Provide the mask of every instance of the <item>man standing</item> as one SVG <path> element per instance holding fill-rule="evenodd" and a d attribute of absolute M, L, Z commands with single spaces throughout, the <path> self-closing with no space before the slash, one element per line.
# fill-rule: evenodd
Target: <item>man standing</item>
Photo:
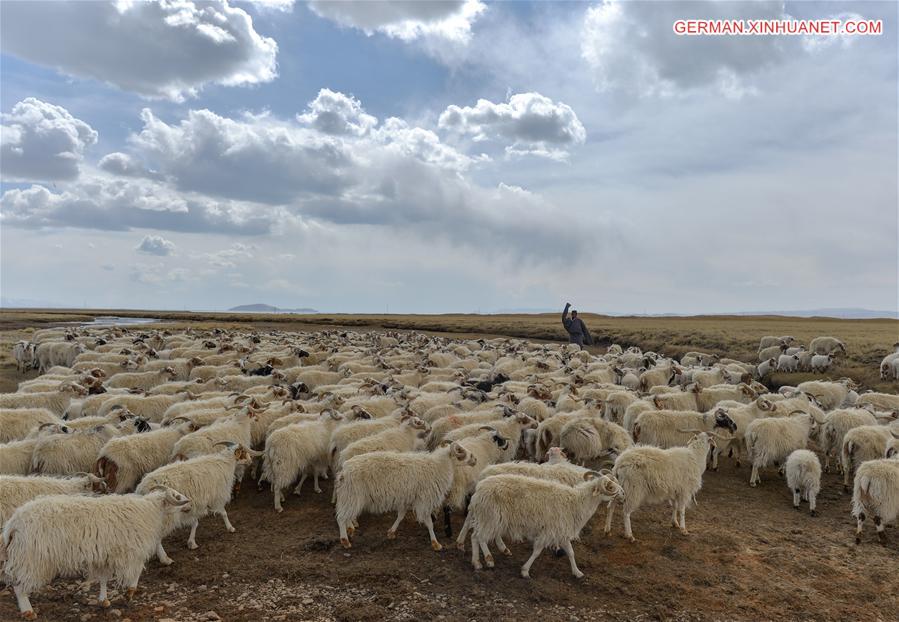
<path fill-rule="evenodd" d="M 569 335 L 569 342 L 578 344 L 582 349 L 584 345 L 593 345 L 593 340 L 584 322 L 579 318 L 577 310 L 571 310 L 571 317 L 568 316 L 571 303 L 566 303 L 562 316 L 562 322 L 565 329 Z"/>

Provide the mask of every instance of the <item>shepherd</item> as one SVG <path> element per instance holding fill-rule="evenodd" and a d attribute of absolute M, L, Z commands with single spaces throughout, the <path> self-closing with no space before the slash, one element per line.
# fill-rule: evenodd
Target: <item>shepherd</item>
<path fill-rule="evenodd" d="M 576 343 L 582 350 L 585 345 L 593 345 L 593 340 L 583 320 L 579 318 L 577 310 L 571 310 L 571 317 L 568 316 L 571 303 L 566 303 L 562 316 L 562 322 L 565 329 L 569 335 L 569 343 Z"/>

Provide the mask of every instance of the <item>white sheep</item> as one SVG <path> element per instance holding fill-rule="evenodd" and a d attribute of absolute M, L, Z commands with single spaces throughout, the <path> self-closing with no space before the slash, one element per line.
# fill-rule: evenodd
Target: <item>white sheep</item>
<path fill-rule="evenodd" d="M 25 408 L 45 408 L 57 416 L 62 416 L 69 404 L 75 396 L 86 396 L 88 392 L 86 388 L 75 383 L 66 382 L 59 385 L 58 390 L 38 393 L 18 393 L 0 394 L 0 408 L 10 409 Z"/>
<path fill-rule="evenodd" d="M 429 431 L 429 427 L 424 421 L 417 417 L 411 417 L 403 421 L 401 425 L 358 440 L 347 446 L 340 454 L 338 460 L 338 470 L 342 467 L 343 463 L 355 456 L 374 451 L 417 451 L 424 448 L 424 441 L 423 436 Z"/>
<path fill-rule="evenodd" d="M 35 428 L 48 423 L 63 423 L 58 417 L 48 410 L 43 408 L 19 408 L 13 409 L 1 408 L 0 413 L 0 444 L 23 439 Z"/>
<path fill-rule="evenodd" d="M 885 380 L 890 378 L 899 379 L 899 366 L 897 366 L 896 361 L 899 361 L 899 342 L 893 344 L 894 351 L 883 358 L 880 365 L 880 375 L 881 379 Z"/>
<path fill-rule="evenodd" d="M 559 436 L 559 447 L 582 464 L 588 461 L 602 459 L 611 459 L 612 461 L 625 450 L 634 445 L 630 436 L 624 428 L 614 423 L 595 417 L 587 417 L 580 419 L 576 419 L 563 426 Z"/>
<path fill-rule="evenodd" d="M 787 487 L 793 492 L 793 506 L 799 510 L 801 499 L 807 499 L 811 516 L 816 516 L 816 498 L 821 488 L 821 464 L 816 454 L 808 450 L 799 449 L 794 451 L 788 456 L 785 467 Z"/>
<path fill-rule="evenodd" d="M 811 357 L 810 365 L 813 372 L 820 373 L 826 372 L 830 367 L 834 359 L 832 354 L 823 355 L 819 354 L 816 354 Z"/>
<path fill-rule="evenodd" d="M 415 452 L 402 453 L 390 452 L 375 452 L 357 456 L 347 461 L 336 483 L 336 516 L 342 546 L 351 548 L 348 530 L 359 515 L 365 511 L 376 513 L 396 512 L 397 517 L 387 534 L 388 539 L 395 538 L 396 530 L 407 512 L 413 511 L 418 522 L 427 526 L 432 548 L 436 551 L 443 549 L 435 535 L 431 515 L 444 501 L 454 479 L 454 463 L 476 465 L 476 459 L 461 443 L 453 443 L 429 453 Z"/>
<path fill-rule="evenodd" d="M 781 465 L 790 453 L 798 449 L 805 449 L 815 422 L 811 414 L 801 411 L 794 411 L 787 417 L 773 417 L 756 419 L 747 426 L 745 434 L 745 443 L 749 459 L 753 465 L 749 485 L 755 487 L 760 482 L 759 469 L 772 464 Z"/>
<path fill-rule="evenodd" d="M 3 529 L 0 559 L 5 559 L 4 572 L 15 593 L 20 611 L 25 619 L 36 618 L 28 596 L 60 575 L 67 576 L 83 572 L 92 580 L 100 582 L 99 603 L 104 607 L 110 606 L 107 594 L 107 581 L 115 579 L 127 588 L 126 597 L 129 601 L 135 592 L 143 566 L 160 544 L 166 518 L 190 508 L 190 500 L 177 491 L 167 488 L 156 488 L 145 496 L 129 495 L 115 495 L 96 497 L 72 495 L 51 495 L 32 500 L 16 510 Z"/>
<path fill-rule="evenodd" d="M 127 492 L 131 492 L 144 475 L 168 463 L 175 444 L 180 438 L 191 431 L 191 423 L 183 423 L 142 433 L 110 438 L 100 449 L 93 471 L 99 476 L 104 478 L 111 492 L 122 494 Z"/>
<path fill-rule="evenodd" d="M 150 494 L 155 488 L 179 486 L 191 500 L 190 509 L 173 516 L 166 521 L 163 536 L 187 524 L 191 525 L 187 546 L 190 550 L 197 549 L 196 534 L 199 519 L 211 513 L 221 516 L 228 532 L 233 534 L 236 530 L 230 522 L 225 507 L 230 500 L 237 466 L 249 464 L 257 453 L 237 443 L 225 441 L 217 444 L 218 452 L 163 466 L 145 475 L 135 490 L 139 494 Z M 157 548 L 157 559 L 166 566 L 172 563 L 159 540 Z"/>
<path fill-rule="evenodd" d="M 488 545 L 491 540 L 502 546 L 503 537 L 515 541 L 527 540 L 533 543 L 532 554 L 519 571 L 522 577 L 529 578 L 530 567 L 545 547 L 563 548 L 568 557 L 572 573 L 577 579 L 584 576 L 577 566 L 572 545 L 589 519 L 594 515 L 600 503 L 621 498 L 622 488 L 613 478 L 594 472 L 587 472 L 588 479 L 574 487 L 552 481 L 517 475 L 496 475 L 482 480 L 473 495 L 469 509 L 471 530 L 472 564 L 476 570 L 481 568 L 480 553 L 484 553 L 486 565 L 492 568 L 494 564 Z"/>
<path fill-rule="evenodd" d="M 69 475 L 80 472 L 89 472 L 93 470 L 99 451 L 108 440 L 121 432 L 109 424 L 85 430 L 80 430 L 67 434 L 54 434 L 39 438 L 33 449 L 31 467 L 33 472 L 42 474 Z"/>
<path fill-rule="evenodd" d="M 700 489 L 710 447 L 714 446 L 714 441 L 704 432 L 695 436 L 686 446 L 663 449 L 647 446 L 636 446 L 626 451 L 617 458 L 612 472 L 623 490 L 624 534 L 631 542 L 635 542 L 631 527 L 630 515 L 645 504 L 669 503 L 672 508 L 672 524 L 684 534 L 688 534 L 685 521 L 685 511 Z M 609 503 L 604 533 L 610 534 L 615 504 Z"/>
<path fill-rule="evenodd" d="M 16 367 L 18 372 L 23 372 L 33 367 L 35 358 L 35 351 L 36 345 L 28 341 L 23 340 L 15 343 L 13 350 L 13 355 L 16 362 Z"/>
<path fill-rule="evenodd" d="M 315 493 L 321 492 L 318 481 L 320 477 L 326 477 L 329 464 L 328 448 L 332 433 L 339 423 L 343 422 L 343 416 L 331 409 L 322 412 L 318 421 L 288 425 L 273 432 L 267 437 L 264 448 L 261 478 L 270 482 L 274 498 L 274 507 L 277 512 L 282 512 L 283 490 L 289 486 L 300 476 L 300 480 L 293 492 L 299 496 L 303 484 L 309 475 L 313 476 Z"/>
<path fill-rule="evenodd" d="M 77 356 L 87 350 L 82 344 L 75 342 L 53 342 L 41 342 L 35 349 L 35 358 L 38 364 L 39 372 L 43 373 L 55 365 L 60 365 L 71 368 L 74 363 Z"/>
<path fill-rule="evenodd" d="M 104 384 L 107 389 L 116 388 L 141 389 L 147 391 L 161 384 L 177 378 L 177 372 L 171 366 L 167 366 L 162 369 L 140 372 L 128 372 L 115 374 L 108 379 Z"/>
<path fill-rule="evenodd" d="M 856 544 L 860 544 L 863 524 L 870 515 L 873 519 L 878 537 L 882 543 L 886 543 L 885 525 L 896 520 L 899 510 L 899 455 L 895 454 L 891 457 L 867 461 L 860 465 L 855 476 L 852 506 L 852 515 L 857 517 Z"/>
<path fill-rule="evenodd" d="M 864 425 L 848 430 L 844 436 L 841 451 L 841 464 L 844 475 L 843 488 L 847 493 L 849 489 L 849 479 L 855 467 L 862 464 L 866 461 L 882 458 L 894 436 L 899 438 L 899 431 L 893 431 L 889 426 L 875 425 Z"/>
<path fill-rule="evenodd" d="M 41 495 L 66 494 L 72 495 L 92 492 L 101 493 L 107 490 L 105 483 L 102 479 L 90 474 L 80 474 L 70 477 L 64 477 L 0 475 L 0 529 L 17 508 Z"/>
<path fill-rule="evenodd" d="M 819 443 L 825 458 L 824 471 L 829 473 L 831 455 L 837 453 L 838 462 L 845 435 L 850 430 L 857 427 L 877 425 L 877 418 L 867 410 L 859 408 L 833 410 L 825 415 L 823 423 L 820 428 L 819 437 Z"/>
<path fill-rule="evenodd" d="M 799 371 L 799 363 L 800 357 L 796 354 L 782 354 L 778 357 L 777 366 L 777 371 L 782 372 L 795 372 Z"/>
<path fill-rule="evenodd" d="M 835 337 L 827 336 L 822 336 L 814 338 L 810 343 L 808 350 L 815 354 L 821 354 L 825 355 L 840 352 L 845 355 L 847 354 L 845 343 Z"/>

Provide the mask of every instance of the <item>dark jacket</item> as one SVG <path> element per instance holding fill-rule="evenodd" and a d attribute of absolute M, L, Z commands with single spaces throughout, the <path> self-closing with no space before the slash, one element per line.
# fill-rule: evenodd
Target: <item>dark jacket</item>
<path fill-rule="evenodd" d="M 570 304 L 566 304 L 562 314 L 562 322 L 564 327 L 569 334 L 569 342 L 581 345 L 593 345 L 593 339 L 582 319 L 578 318 L 572 318 L 568 317 Z"/>

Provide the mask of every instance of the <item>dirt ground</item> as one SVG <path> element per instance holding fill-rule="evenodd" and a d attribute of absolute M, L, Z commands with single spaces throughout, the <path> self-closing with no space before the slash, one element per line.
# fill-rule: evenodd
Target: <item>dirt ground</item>
<path fill-rule="evenodd" d="M 393 542 L 384 538 L 393 516 L 363 516 L 351 551 L 340 548 L 327 481 L 322 495 L 313 494 L 308 483 L 302 497 L 288 497 L 283 514 L 273 512 L 271 493 L 247 483 L 227 511 L 238 533 L 228 535 L 218 517 L 203 518 L 197 537 L 199 550 L 186 549 L 186 530 L 166 539 L 166 549 L 175 562 L 170 568 L 149 561 L 137 596 L 129 606 L 116 591 L 109 611 L 96 608 L 97 586 L 63 578 L 31 599 L 41 619 L 103 622 L 131 620 L 337 620 L 341 621 L 424 620 L 866 620 L 899 620 L 899 529 L 887 527 L 888 545 L 880 545 L 870 526 L 860 546 L 854 544 L 854 523 L 837 474 L 825 475 L 817 518 L 793 509 L 789 490 L 773 469 L 763 473 L 760 488 L 750 489 L 747 468 L 737 469 L 726 459 L 719 472 L 707 472 L 696 506 L 687 511 L 687 526 L 693 534 L 685 537 L 670 527 L 668 507 L 644 508 L 634 515 L 635 545 L 623 540 L 619 512 L 611 537 L 602 537 L 603 508 L 591 521 L 574 549 L 585 579 L 573 579 L 566 560 L 546 552 L 533 564 L 531 581 L 520 578 L 517 572 L 530 553 L 527 544 L 514 544 L 512 559 L 497 555 L 497 568 L 473 572 L 467 553 L 457 551 L 439 528 L 438 533 L 446 548 L 438 554 L 430 550 L 426 530 L 409 515 Z M 17 611 L 11 590 L 0 593 L 0 620 L 15 620 Z M 14 388 L 15 370 L 4 364 L 2 374 Z M 454 516 L 454 530 L 461 526 L 462 516 Z"/>

